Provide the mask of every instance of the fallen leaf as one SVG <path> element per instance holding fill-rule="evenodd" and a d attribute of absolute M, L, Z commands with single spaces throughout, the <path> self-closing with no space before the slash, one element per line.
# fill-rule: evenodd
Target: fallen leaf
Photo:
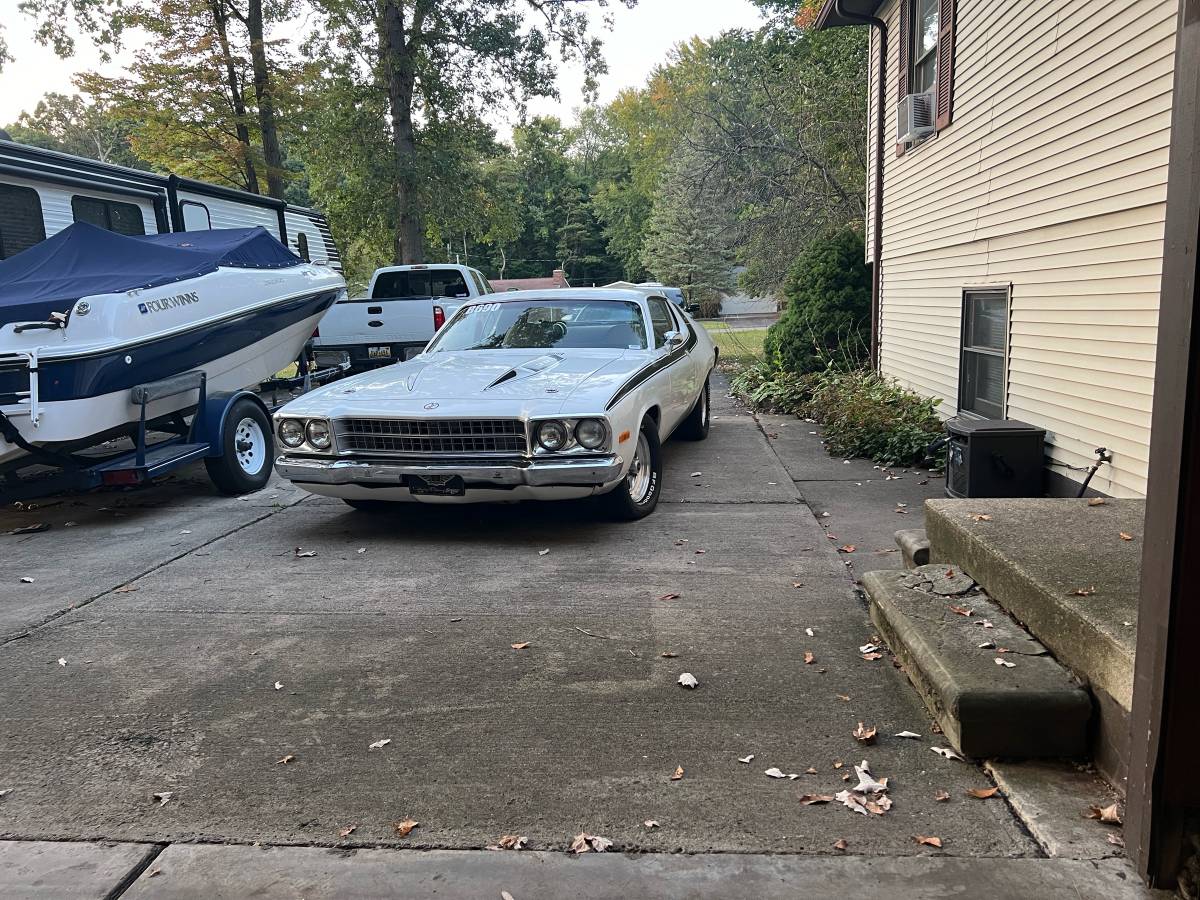
<path fill-rule="evenodd" d="M 1103 823 L 1108 824 L 1121 825 L 1122 821 L 1117 803 L 1114 803 L 1106 807 L 1101 807 L 1097 805 L 1090 805 L 1085 815 L 1086 818 L 1096 819 Z"/>
<path fill-rule="evenodd" d="M 1015 663 L 1005 660 L 997 656 L 994 660 L 996 664 L 1007 668 L 1011 668 L 1015 667 Z"/>
<path fill-rule="evenodd" d="M 282 682 L 276 681 L 273 686 L 275 691 L 281 690 L 284 686 Z"/>
<path fill-rule="evenodd" d="M 870 652 L 861 655 L 861 658 L 867 661 L 874 661 L 882 658 L 884 654 L 877 652 Z"/>
<path fill-rule="evenodd" d="M 848 845 L 845 839 L 840 839 L 833 844 L 834 849 L 841 851 L 847 851 Z"/>
<path fill-rule="evenodd" d="M 547 548 L 538 551 L 538 555 L 540 556 L 544 556 L 549 554 L 551 549 Z"/>
<path fill-rule="evenodd" d="M 514 643 L 510 645 L 512 650 L 522 650 L 528 648 L 532 643 L 528 641 L 523 641 L 525 642 Z"/>
<path fill-rule="evenodd" d="M 950 794 L 943 790 L 937 790 L 934 796 L 935 801 L 940 802 L 947 802 L 950 798 Z"/>
<path fill-rule="evenodd" d="M 917 739 L 921 737 L 921 735 L 917 733 L 909 731 L 903 731 L 894 735 L 895 737 L 902 738 Z"/>
<path fill-rule="evenodd" d="M 786 777 L 785 773 L 781 771 L 778 767 L 771 767 L 763 773 L 769 777 L 778 779 Z"/>
<path fill-rule="evenodd" d="M 995 645 L 994 641 L 985 641 L 978 644 L 977 647 L 980 649 L 995 649 L 996 645 Z"/>
<path fill-rule="evenodd" d="M 698 685 L 698 681 L 691 673 L 685 672 L 680 675 L 677 683 L 686 688 L 695 689 Z"/>
<path fill-rule="evenodd" d="M 892 805 L 891 799 L 885 795 L 873 800 L 868 800 L 863 804 L 871 814 L 881 816 L 891 809 Z"/>
<path fill-rule="evenodd" d="M 852 733 L 856 740 L 864 744 L 873 744 L 876 739 L 876 735 L 877 731 L 875 727 L 865 727 L 863 722 L 860 721 L 855 729 Z"/>
<path fill-rule="evenodd" d="M 455 617 L 457 618 L 453 618 L 449 619 L 450 623 L 457 623 L 462 621 L 462 617 Z"/>
<path fill-rule="evenodd" d="M 799 582 L 793 582 L 793 588 L 796 589 L 802 588 L 804 586 L 803 583 Z"/>
<path fill-rule="evenodd" d="M 951 748 L 935 747 L 930 747 L 931 751 L 949 760 L 955 760 L 964 761 L 962 757 Z"/>
<path fill-rule="evenodd" d="M 0 789 L 0 798 L 4 797 L 11 793 L 12 793 L 13 789 Z"/>
<path fill-rule="evenodd" d="M 338 830 L 339 837 L 344 838 L 349 836 L 357 829 L 357 825 L 350 825 Z"/>
<path fill-rule="evenodd" d="M 834 769 L 840 769 L 846 764 L 841 760 L 835 760 L 832 765 Z"/>
<path fill-rule="evenodd" d="M 988 620 L 985 619 L 976 624 L 982 625 L 986 629 L 991 629 L 995 626 Z"/>
<path fill-rule="evenodd" d="M 192 533 L 192 531 L 190 530 L 182 530 L 178 533 L 181 535 L 188 535 Z"/>
<path fill-rule="evenodd" d="M 173 791 L 165 791 L 152 794 L 153 799 L 157 801 L 160 807 L 166 805 L 166 803 L 172 799 L 173 795 Z"/>
<path fill-rule="evenodd" d="M 869 816 L 869 812 L 865 806 L 865 799 L 848 790 L 844 790 L 839 792 L 835 795 L 835 799 L 851 810 L 864 816 Z"/>
<path fill-rule="evenodd" d="M 281 758 L 282 759 L 277 760 L 277 764 L 283 764 L 285 765 L 291 762 L 295 758 L 294 754 L 288 754 Z"/>
<path fill-rule="evenodd" d="M 652 829 L 660 827 L 660 824 L 657 820 L 649 819 L 644 821 L 643 825 L 648 829 Z"/>
<path fill-rule="evenodd" d="M 381 739 L 369 744 L 368 750 L 374 750 L 381 749 L 386 745 L 391 743 L 391 739 Z"/>
<path fill-rule="evenodd" d="M 828 803 L 835 800 L 834 795 L 822 795 L 804 794 L 799 797 L 799 801 L 801 805 L 812 805 Z"/>
<path fill-rule="evenodd" d="M 811 664 L 815 662 L 815 657 L 812 652 L 806 651 L 804 654 L 804 660 L 805 664 Z"/>
<path fill-rule="evenodd" d="M 659 600 L 664 601 L 668 601 L 672 600 L 679 599 L 681 595 L 679 593 L 671 592 L 665 594 L 658 597 Z"/>
<path fill-rule="evenodd" d="M 501 900 L 515 900 L 512 894 L 506 890 L 501 890 Z"/>
<path fill-rule="evenodd" d="M 1130 541 L 1134 540 L 1133 535 L 1125 532 L 1120 532 L 1119 536 L 1122 541 Z"/>
<path fill-rule="evenodd" d="M 591 851 L 600 852 L 604 852 L 614 843 L 610 840 L 600 836 L 583 833 L 579 833 L 575 838 L 570 846 L 570 851 L 577 854 Z"/>
<path fill-rule="evenodd" d="M 938 848 L 942 848 L 942 842 L 939 837 L 933 836 L 916 835 L 912 839 L 919 845 L 926 845 Z"/>
<path fill-rule="evenodd" d="M 684 776 L 684 770 L 682 766 L 677 766 L 673 773 L 672 773 L 669 780 L 676 781 L 681 780 Z"/>
<path fill-rule="evenodd" d="M 969 609 L 951 604 L 948 609 L 957 614 L 968 617 L 973 615 L 973 611 Z"/>
<path fill-rule="evenodd" d="M 888 790 L 887 779 L 876 780 L 870 771 L 867 760 L 863 760 L 861 764 L 854 767 L 855 772 L 859 779 L 859 784 L 853 789 L 857 792 L 862 793 L 881 793 Z"/>
<path fill-rule="evenodd" d="M 1104 505 L 1106 504 L 1106 499 L 1099 497 L 1094 497 L 1088 499 L 1088 506 L 1092 506 L 1092 507 Z"/>
<path fill-rule="evenodd" d="M 870 653 L 876 651 L 880 649 L 878 645 L 874 643 L 868 643 L 859 647 L 858 649 L 860 653 Z"/>
<path fill-rule="evenodd" d="M 361 547 L 356 550 L 357 555 L 358 554 L 364 554 L 367 552 L 367 548 L 363 547 Z"/>
<path fill-rule="evenodd" d="M 851 702 L 851 696 L 838 694 L 836 695 L 838 699 L 844 702 Z"/>
<path fill-rule="evenodd" d="M 690 476 L 691 477 L 698 477 L 702 476 L 702 472 L 696 471 L 698 472 L 692 472 Z"/>
<path fill-rule="evenodd" d="M 840 552 L 849 554 L 855 552 L 856 548 L 855 545 L 847 544 L 837 548 Z"/>
<path fill-rule="evenodd" d="M 969 789 L 964 793 L 978 799 L 987 799 L 996 796 L 1000 788 L 994 786 L 986 789 L 977 788 Z"/>
<path fill-rule="evenodd" d="M 133 585 L 126 585 L 116 588 L 114 592 L 119 593 L 124 593 L 137 591 L 139 588 Z"/>
<path fill-rule="evenodd" d="M 1096 587 L 1093 585 L 1087 588 L 1078 588 L 1069 592 L 1069 595 L 1076 596 L 1090 596 L 1097 593 Z"/>
<path fill-rule="evenodd" d="M 663 658 L 674 658 L 678 656 L 678 654 L 674 652 L 670 651 L 664 651 L 659 655 Z"/>
<path fill-rule="evenodd" d="M 991 521 L 993 516 L 985 514 L 972 514 L 968 516 L 975 522 L 986 521 Z"/>
<path fill-rule="evenodd" d="M 805 774 L 813 775 L 818 774 L 816 769 L 814 767 L 810 767 L 805 770 Z"/>
<path fill-rule="evenodd" d="M 1106 835 L 1106 839 L 1109 843 L 1122 848 L 1126 846 L 1124 838 L 1120 834 L 1114 833 L 1110 833 Z"/>
<path fill-rule="evenodd" d="M 812 637 L 814 636 L 814 632 L 812 628 L 810 627 L 805 629 L 805 632 L 807 636 Z"/>
<path fill-rule="evenodd" d="M 518 851 L 524 848 L 527 842 L 527 836 L 508 834 L 500 837 L 496 844 L 502 849 Z"/>
<path fill-rule="evenodd" d="M 738 762 L 744 764 L 749 764 L 754 758 L 754 753 L 741 758 L 738 758 Z"/>
<path fill-rule="evenodd" d="M 20 578 L 20 583 L 30 584 L 34 583 L 34 578 L 26 576 Z"/>
<path fill-rule="evenodd" d="M 304 550 L 297 546 L 294 551 L 295 558 L 308 558 L 317 556 L 317 551 L 313 550 Z"/>
<path fill-rule="evenodd" d="M 56 663 L 61 667 L 67 667 L 67 660 L 64 658 L 59 658 Z"/>
<path fill-rule="evenodd" d="M 393 827 L 397 835 L 401 837 L 407 837 L 420 823 L 410 818 L 406 818 L 405 820 L 393 823 Z"/>

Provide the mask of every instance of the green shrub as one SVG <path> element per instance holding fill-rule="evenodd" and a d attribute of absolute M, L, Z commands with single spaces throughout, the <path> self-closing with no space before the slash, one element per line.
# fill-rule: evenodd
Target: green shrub
<path fill-rule="evenodd" d="M 802 374 L 822 371 L 832 363 L 843 368 L 853 368 L 865 361 L 870 310 L 870 269 L 864 262 L 864 240 L 857 231 L 846 227 L 829 238 L 816 241 L 805 250 L 788 271 L 783 290 L 787 304 L 778 322 L 771 326 L 764 347 L 767 359 L 783 370 Z"/>
<path fill-rule="evenodd" d="M 809 377 L 781 371 L 762 361 L 742 369 L 731 378 L 731 387 L 734 393 L 755 410 L 795 414 L 810 397 Z"/>
<path fill-rule="evenodd" d="M 940 400 L 923 397 L 874 372 L 862 370 L 840 371 L 830 369 L 809 379 L 811 393 L 799 412 L 821 423 L 827 448 L 836 455 L 867 457 L 882 465 L 911 465 L 920 463 L 925 457 L 927 445 L 943 433 L 943 423 L 935 411 Z"/>

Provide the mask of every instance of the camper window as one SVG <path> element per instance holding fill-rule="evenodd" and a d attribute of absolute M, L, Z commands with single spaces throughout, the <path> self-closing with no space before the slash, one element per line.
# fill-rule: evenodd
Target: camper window
<path fill-rule="evenodd" d="M 72 209 L 74 221 L 88 223 L 120 234 L 131 235 L 145 235 L 145 228 L 141 209 L 136 204 L 107 200 L 75 194 L 72 198 Z"/>
<path fill-rule="evenodd" d="M 306 262 L 311 261 L 307 236 L 304 232 L 300 232 L 297 237 L 297 254 Z"/>
<path fill-rule="evenodd" d="M 40 198 L 36 190 L 28 187 L 0 184 L 0 259 L 5 259 L 45 239 L 46 235 Z"/>
<path fill-rule="evenodd" d="M 211 230 L 212 226 L 210 213 L 206 205 L 193 201 L 181 201 L 180 206 L 185 231 Z"/>

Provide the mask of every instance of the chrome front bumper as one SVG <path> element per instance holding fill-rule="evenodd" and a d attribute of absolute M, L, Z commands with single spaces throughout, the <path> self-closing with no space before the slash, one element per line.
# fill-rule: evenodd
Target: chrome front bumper
<path fill-rule="evenodd" d="M 275 469 L 283 477 L 297 484 L 399 486 L 404 476 L 440 479 L 455 476 L 462 477 L 468 490 L 473 487 L 552 487 L 556 486 L 595 487 L 610 485 L 622 477 L 623 459 L 617 455 L 579 459 L 532 460 L 526 461 L 499 460 L 494 463 L 483 461 L 371 461 L 290 457 L 283 454 L 275 460 Z"/>

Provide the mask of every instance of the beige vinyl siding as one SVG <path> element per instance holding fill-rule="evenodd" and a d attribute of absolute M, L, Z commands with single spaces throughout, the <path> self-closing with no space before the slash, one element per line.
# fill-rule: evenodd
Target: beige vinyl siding
<path fill-rule="evenodd" d="M 1145 493 L 1157 325 L 1170 124 L 1176 0 L 1142 0 L 1108 5 L 1087 0 L 1052 0 L 1036 5 L 997 0 L 958 0 L 953 124 L 900 158 L 894 155 L 899 2 L 892 2 L 880 13 L 889 24 L 881 321 L 881 369 L 917 391 L 941 398 L 944 415 L 956 413 L 963 288 L 981 286 L 1011 286 L 1006 415 L 1047 428 L 1052 460 L 1076 466 L 1091 464 L 1097 446 L 1112 449 L 1115 459 L 1092 480 L 1095 488 L 1120 497 Z"/>

